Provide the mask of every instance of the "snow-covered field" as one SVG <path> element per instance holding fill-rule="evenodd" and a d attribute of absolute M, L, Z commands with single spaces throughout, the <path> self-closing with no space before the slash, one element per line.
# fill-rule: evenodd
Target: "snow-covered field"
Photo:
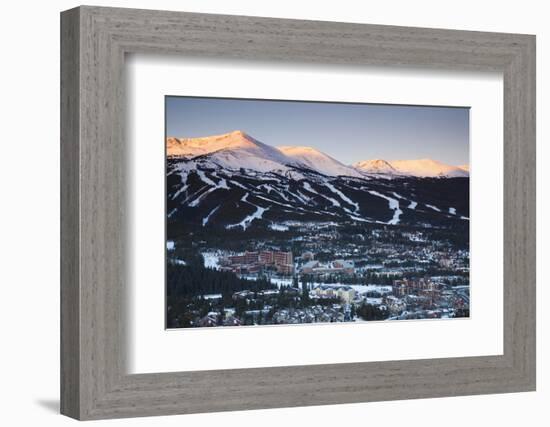
<path fill-rule="evenodd" d="M 276 231 L 288 231 L 289 229 L 289 227 L 288 226 L 276 223 L 271 223 L 269 226 L 270 229 Z"/>
<path fill-rule="evenodd" d="M 378 292 L 382 294 L 392 292 L 392 286 L 376 285 L 349 285 L 341 283 L 326 283 L 314 282 L 309 284 L 312 289 L 320 286 L 337 288 L 345 286 L 349 286 L 354 289 L 357 293 L 362 294 L 369 292 Z M 272 284 L 276 284 L 279 288 L 283 285 L 287 286 L 291 286 L 293 284 L 293 280 L 290 278 L 276 278 L 270 278 Z"/>
<path fill-rule="evenodd" d="M 202 252 L 202 255 L 204 259 L 204 267 L 206 268 L 219 269 L 219 258 L 221 257 L 221 253 L 217 252 Z"/>
<path fill-rule="evenodd" d="M 392 292 L 392 286 L 378 285 L 371 284 L 369 285 L 350 285 L 355 291 L 361 294 L 364 293 L 369 292 L 390 293 Z"/>

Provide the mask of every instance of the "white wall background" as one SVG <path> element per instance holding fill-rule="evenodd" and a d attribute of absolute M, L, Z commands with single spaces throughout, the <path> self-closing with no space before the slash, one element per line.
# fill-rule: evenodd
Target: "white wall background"
<path fill-rule="evenodd" d="M 0 161 L 0 323 L 1 330 L 0 423 L 9 426 L 30 425 L 67 426 L 74 421 L 58 415 L 59 338 L 59 11 L 79 5 L 74 1 L 48 1 L 4 2 L 1 17 L 2 49 L 0 105 L 1 152 Z M 542 215 L 548 206 L 548 187 L 544 185 L 550 174 L 543 166 L 550 161 L 548 144 L 549 128 L 544 119 L 550 115 L 548 80 L 550 73 L 550 30 L 545 2 L 533 0 L 513 1 L 475 1 L 445 2 L 428 0 L 380 2 L 297 0 L 258 1 L 254 0 L 196 0 L 118 1 L 95 1 L 99 5 L 310 19 L 537 34 L 538 76 L 538 247 L 538 392 L 527 393 L 299 408 L 108 421 L 109 425 L 126 426 L 212 425 L 237 426 L 313 425 L 317 426 L 352 425 L 394 425 L 423 426 L 441 422 L 448 427 L 486 424 L 503 426 L 544 425 L 550 420 L 549 317 L 546 301 L 550 295 L 544 284 L 550 278 L 543 265 L 549 255 L 548 228 Z"/>

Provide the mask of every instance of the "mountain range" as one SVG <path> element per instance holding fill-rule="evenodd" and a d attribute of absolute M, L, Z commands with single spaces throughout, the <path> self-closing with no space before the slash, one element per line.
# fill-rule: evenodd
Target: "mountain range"
<path fill-rule="evenodd" d="M 469 176 L 468 166 L 453 166 L 431 159 L 405 160 L 397 160 L 389 161 L 380 159 L 359 161 L 351 165 L 346 165 L 326 154 L 312 147 L 300 146 L 287 146 L 273 147 L 257 140 L 242 131 L 238 130 L 226 134 L 197 138 L 179 138 L 171 137 L 167 138 L 167 157 L 179 157 L 189 159 L 210 155 L 211 161 L 227 169 L 238 169 L 243 168 L 262 172 L 275 171 L 286 171 L 294 167 L 303 167 L 314 170 L 328 176 L 346 176 L 359 177 L 373 175 L 390 178 L 395 177 L 465 177 Z"/>
<path fill-rule="evenodd" d="M 327 221 L 341 223 L 368 223 L 394 225 L 401 224 L 429 227 L 467 222 L 469 213 L 469 173 L 465 167 L 452 166 L 430 159 L 393 161 L 380 160 L 364 160 L 348 166 L 312 147 L 296 146 L 274 147 L 259 141 L 242 131 L 234 131 L 226 134 L 199 138 L 166 138 L 167 164 L 167 204 L 168 220 L 177 223 L 205 227 L 219 227 L 226 230 L 245 230 L 256 227 L 270 228 L 274 230 L 284 229 L 283 222 Z"/>

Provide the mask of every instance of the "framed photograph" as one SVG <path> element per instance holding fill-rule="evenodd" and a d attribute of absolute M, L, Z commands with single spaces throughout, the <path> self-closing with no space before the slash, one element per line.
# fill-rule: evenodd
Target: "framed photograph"
<path fill-rule="evenodd" d="M 81 420 L 345 403 L 535 390 L 535 37 L 529 35 L 442 30 L 83 6 L 61 13 L 61 163 L 62 167 L 61 362 L 61 412 Z"/>
<path fill-rule="evenodd" d="M 395 105 L 167 96 L 165 106 L 167 171 L 166 200 L 167 212 L 166 310 L 167 328 L 304 324 L 469 317 L 469 108 L 457 107 Z M 265 141 L 304 143 L 309 145 L 269 145 L 250 135 L 250 131 Z M 428 156 L 420 159 L 394 160 L 412 155 Z M 172 135 L 203 135 L 183 139 Z M 222 133 L 236 127 L 245 128 Z"/>

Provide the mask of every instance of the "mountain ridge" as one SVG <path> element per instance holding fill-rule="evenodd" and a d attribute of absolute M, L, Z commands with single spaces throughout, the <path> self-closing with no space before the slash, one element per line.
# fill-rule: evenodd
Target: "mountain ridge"
<path fill-rule="evenodd" d="M 248 169 L 260 172 L 292 173 L 297 174 L 296 169 L 307 169 L 326 176 L 375 177 L 389 178 L 408 177 L 431 178 L 469 177 L 469 165 L 453 166 L 433 159 L 399 160 L 388 161 L 383 159 L 362 160 L 350 165 L 346 165 L 327 154 L 313 147 L 305 146 L 291 146 L 285 145 L 276 147 L 263 143 L 241 130 L 235 130 L 228 133 L 203 137 L 188 138 L 166 137 L 166 151 L 168 157 L 180 158 L 200 161 L 204 167 L 210 164 L 214 167 L 219 167 L 232 170 Z"/>

